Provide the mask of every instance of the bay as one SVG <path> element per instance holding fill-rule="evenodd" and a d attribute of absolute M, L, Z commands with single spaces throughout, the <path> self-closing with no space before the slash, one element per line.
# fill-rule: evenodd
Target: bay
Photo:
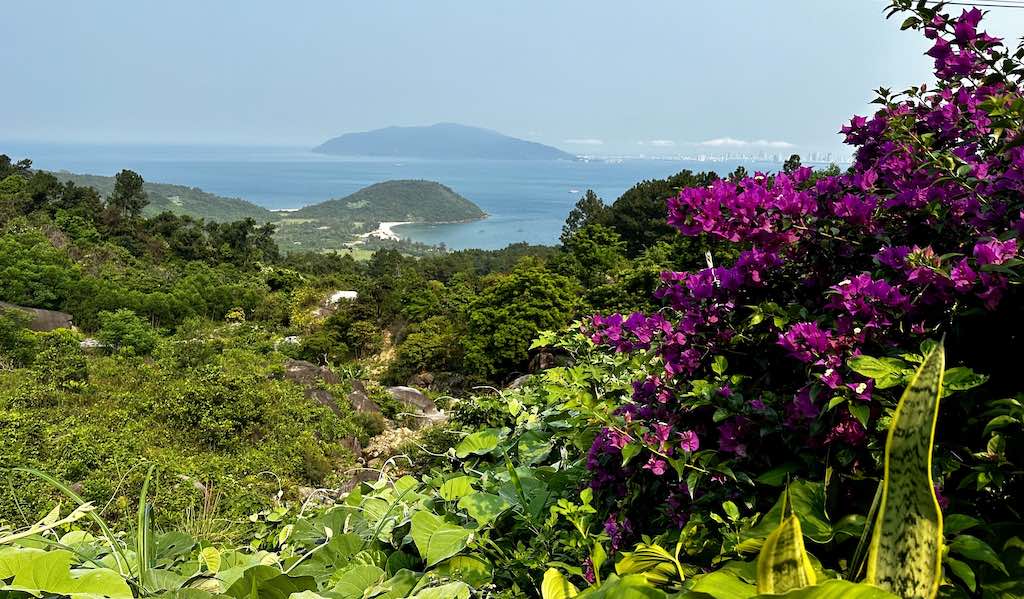
<path fill-rule="evenodd" d="M 470 223 L 401 225 L 394 230 L 401 236 L 429 244 L 443 244 L 453 249 L 498 249 L 511 243 L 556 244 L 567 213 L 587 189 L 592 189 L 608 203 L 641 180 L 667 177 L 684 169 L 711 170 L 723 175 L 743 164 L 750 172 L 779 170 L 778 163 L 742 161 L 703 161 L 672 159 L 599 159 L 568 161 L 513 161 L 392 159 L 328 156 L 311 152 L 306 148 L 267 146 L 79 144 L 0 142 L 0 151 L 15 159 L 30 158 L 36 168 L 111 176 L 126 168 L 140 173 L 147 181 L 188 185 L 219 195 L 241 198 L 273 210 L 291 209 L 350 194 L 372 183 L 393 179 L 426 179 L 443 183 L 474 202 L 490 215 L 487 219 Z"/>

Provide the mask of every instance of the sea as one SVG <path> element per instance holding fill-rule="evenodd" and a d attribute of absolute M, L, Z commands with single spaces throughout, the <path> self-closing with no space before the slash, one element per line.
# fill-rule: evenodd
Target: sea
<path fill-rule="evenodd" d="M 751 172 L 780 170 L 779 163 L 735 160 L 707 161 L 676 159 L 604 158 L 540 161 L 444 160 L 326 156 L 305 148 L 202 145 L 121 145 L 0 142 L 0 152 L 15 159 L 28 158 L 40 169 L 110 176 L 125 168 L 137 171 L 147 181 L 191 186 L 222 196 L 241 198 L 272 210 L 292 209 L 347 195 L 373 183 L 394 179 L 423 179 L 441 182 L 477 204 L 489 215 L 486 219 L 469 223 L 400 225 L 393 230 L 401 237 L 455 249 L 499 249 L 512 243 L 557 244 L 565 217 L 586 190 L 592 189 L 608 204 L 641 180 L 664 178 L 685 169 L 726 174 L 741 165 Z"/>

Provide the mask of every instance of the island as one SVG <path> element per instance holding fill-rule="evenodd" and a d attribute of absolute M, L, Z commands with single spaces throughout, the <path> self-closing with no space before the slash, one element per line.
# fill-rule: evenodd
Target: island
<path fill-rule="evenodd" d="M 391 127 L 362 132 L 349 133 L 330 139 L 312 150 L 318 153 L 335 155 L 439 159 L 540 160 L 576 160 L 575 156 L 554 147 L 508 136 L 492 130 L 453 123 L 440 123 L 429 126 Z"/>
<path fill-rule="evenodd" d="M 477 205 L 441 183 L 424 180 L 389 180 L 368 186 L 342 198 L 330 200 L 292 211 L 278 213 L 274 223 L 278 226 L 277 240 L 283 251 L 302 250 L 325 251 L 367 246 L 370 242 L 397 242 L 402 238 L 394 228 L 400 225 L 416 223 L 450 223 L 469 222 L 486 218 L 487 214 Z"/>

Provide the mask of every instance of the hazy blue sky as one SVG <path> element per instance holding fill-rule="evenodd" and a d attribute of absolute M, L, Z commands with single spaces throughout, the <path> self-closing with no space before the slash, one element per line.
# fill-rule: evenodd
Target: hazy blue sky
<path fill-rule="evenodd" d="M 0 54 L 5 58 L 0 93 L 0 139 L 61 141 L 202 142 L 314 144 L 339 133 L 382 127 L 451 121 L 483 126 L 579 152 L 658 152 L 715 139 L 784 142 L 807 148 L 835 148 L 835 131 L 852 113 L 865 111 L 872 90 L 880 84 L 903 86 L 928 79 L 929 61 L 920 55 L 926 46 L 915 32 L 898 32 L 898 22 L 882 19 L 883 0 L 573 0 L 461 1 L 427 0 L 294 1 L 214 0 L 57 2 L 41 1 L 6 3 L 0 25 Z M 995 34 L 1017 39 L 1024 33 L 1024 10 L 993 9 L 986 27 Z"/>

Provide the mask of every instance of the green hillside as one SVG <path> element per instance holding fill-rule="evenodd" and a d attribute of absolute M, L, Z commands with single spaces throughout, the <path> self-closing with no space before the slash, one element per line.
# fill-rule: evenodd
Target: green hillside
<path fill-rule="evenodd" d="M 486 213 L 473 203 L 446 186 L 436 182 L 421 180 L 393 180 L 374 184 L 341 199 L 335 199 L 303 208 L 291 214 L 293 218 L 312 219 L 330 219 L 354 222 L 410 221 L 421 222 L 454 222 L 480 219 L 486 217 Z"/>
<path fill-rule="evenodd" d="M 146 182 L 144 188 L 148 196 L 149 203 L 143 211 L 146 216 L 154 216 L 162 212 L 168 211 L 177 214 L 191 216 L 217 222 L 232 222 L 250 217 L 260 223 L 274 221 L 277 217 L 273 212 L 242 199 L 219 196 L 193 187 L 171 184 Z M 77 185 L 95 188 L 102 196 L 107 197 L 112 192 L 114 185 L 114 177 L 63 172 L 52 172 L 60 181 L 71 181 Z"/>

